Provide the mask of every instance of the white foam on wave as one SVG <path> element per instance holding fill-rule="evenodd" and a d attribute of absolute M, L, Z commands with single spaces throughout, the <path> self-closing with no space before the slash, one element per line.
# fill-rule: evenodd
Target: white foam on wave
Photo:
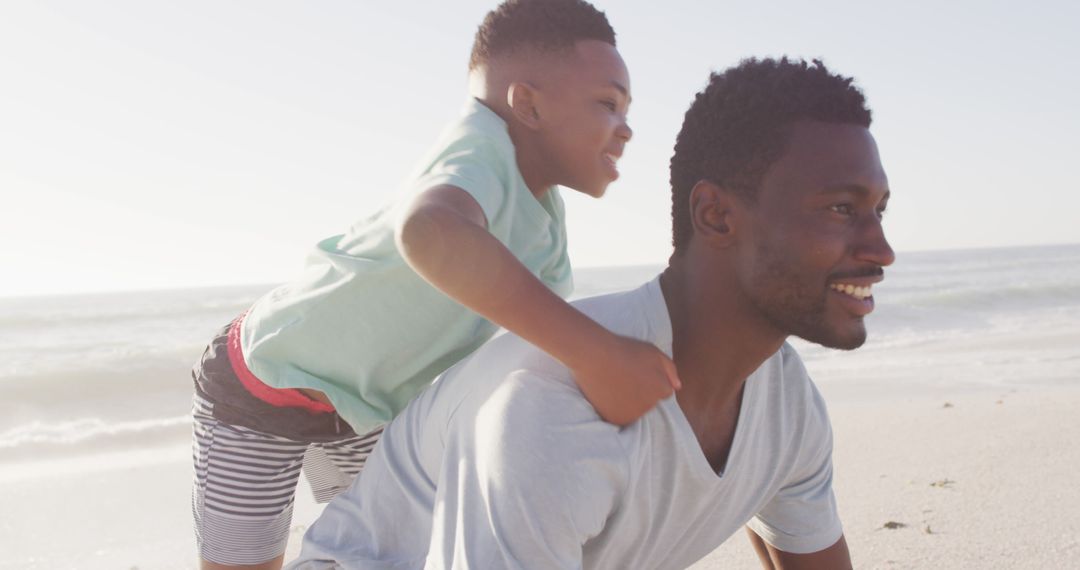
<path fill-rule="evenodd" d="M 172 463 L 191 466 L 190 444 L 174 444 L 164 446 L 134 450 L 109 451 L 85 455 L 55 457 L 10 463 L 0 470 L 0 486 L 31 479 L 38 481 L 49 478 L 62 478 L 76 472 L 81 478 L 97 473 L 123 471 L 128 471 Z M 8 568 L 1 563 L 0 568 Z"/>
<path fill-rule="evenodd" d="M 108 422 L 98 418 L 85 418 L 67 422 L 53 423 L 33 422 L 16 427 L 0 434 L 0 450 L 13 448 L 30 444 L 74 444 L 97 438 L 151 432 L 191 424 L 192 419 L 191 414 L 177 417 L 121 422 Z"/>

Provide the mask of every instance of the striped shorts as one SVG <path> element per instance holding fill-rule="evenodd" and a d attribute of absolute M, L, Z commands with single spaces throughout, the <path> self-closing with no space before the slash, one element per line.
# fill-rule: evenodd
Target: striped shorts
<path fill-rule="evenodd" d="M 330 442 L 314 443 L 303 442 L 221 422 L 213 416 L 213 403 L 196 392 L 193 408 L 193 457 L 195 468 L 192 503 L 198 549 L 203 559 L 221 564 L 241 565 L 263 563 L 284 554 L 290 528 L 295 490 L 301 468 L 312 487 L 317 502 L 325 503 L 347 488 L 359 472 L 383 430 L 379 428 L 370 433 Z"/>

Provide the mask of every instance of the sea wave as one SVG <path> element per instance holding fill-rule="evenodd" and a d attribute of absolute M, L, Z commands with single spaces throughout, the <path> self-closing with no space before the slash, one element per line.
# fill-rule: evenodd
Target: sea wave
<path fill-rule="evenodd" d="M 267 287 L 254 288 L 248 287 L 239 291 L 215 289 L 158 292 L 154 291 L 130 293 L 120 297 L 116 294 L 107 294 L 0 300 L 0 328 L 24 330 L 62 326 L 92 326 L 99 323 L 128 324 L 198 318 L 203 315 L 221 315 L 225 318 L 232 318 L 247 309 Z"/>
<path fill-rule="evenodd" d="M 87 418 L 71 421 L 55 423 L 33 422 L 16 427 L 0 434 L 0 450 L 7 450 L 31 444 L 51 444 L 68 445 L 82 443 L 92 440 L 118 436 L 149 434 L 174 429 L 180 426 L 189 426 L 192 420 L 190 414 L 176 417 L 118 422 L 109 422 L 99 418 Z"/>
<path fill-rule="evenodd" d="M 1022 283 L 1014 283 L 983 285 L 978 284 L 944 289 L 940 288 L 925 288 L 921 290 L 897 291 L 893 296 L 886 290 L 880 296 L 883 303 L 903 306 L 968 308 L 990 310 L 1005 308 L 1026 308 L 1052 306 L 1071 306 L 1080 304 L 1080 282 L 1061 282 L 1036 284 Z"/>

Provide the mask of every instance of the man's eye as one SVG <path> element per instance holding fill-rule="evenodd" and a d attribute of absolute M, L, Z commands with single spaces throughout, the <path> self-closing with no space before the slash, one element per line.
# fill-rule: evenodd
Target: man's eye
<path fill-rule="evenodd" d="M 599 102 L 605 107 L 611 111 L 615 111 L 617 109 L 617 105 L 614 101 L 606 100 Z"/>
<path fill-rule="evenodd" d="M 849 216 L 854 214 L 854 207 L 850 204 L 845 203 L 841 204 L 835 204 L 829 207 L 831 210 L 835 212 L 845 216 Z"/>

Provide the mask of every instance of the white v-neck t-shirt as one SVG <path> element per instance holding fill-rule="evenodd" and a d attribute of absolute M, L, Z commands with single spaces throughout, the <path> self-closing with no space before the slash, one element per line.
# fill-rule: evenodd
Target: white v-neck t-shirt
<path fill-rule="evenodd" d="M 794 553 L 814 552 L 832 546 L 842 534 L 832 488 L 831 431 L 825 405 L 794 350 L 786 344 L 747 379 L 733 443 L 722 475 L 712 470 L 675 398 L 666 399 L 639 421 L 622 429 L 601 420 L 561 363 L 513 335 L 503 334 L 442 376 L 389 425 L 355 484 L 331 503 L 306 534 L 297 569 L 331 567 L 330 561 L 346 568 L 684 568 L 705 556 L 746 523 L 775 548 Z M 670 355 L 672 338 L 670 321 L 658 278 L 635 290 L 575 302 L 578 308 L 614 332 L 650 341 Z"/>

